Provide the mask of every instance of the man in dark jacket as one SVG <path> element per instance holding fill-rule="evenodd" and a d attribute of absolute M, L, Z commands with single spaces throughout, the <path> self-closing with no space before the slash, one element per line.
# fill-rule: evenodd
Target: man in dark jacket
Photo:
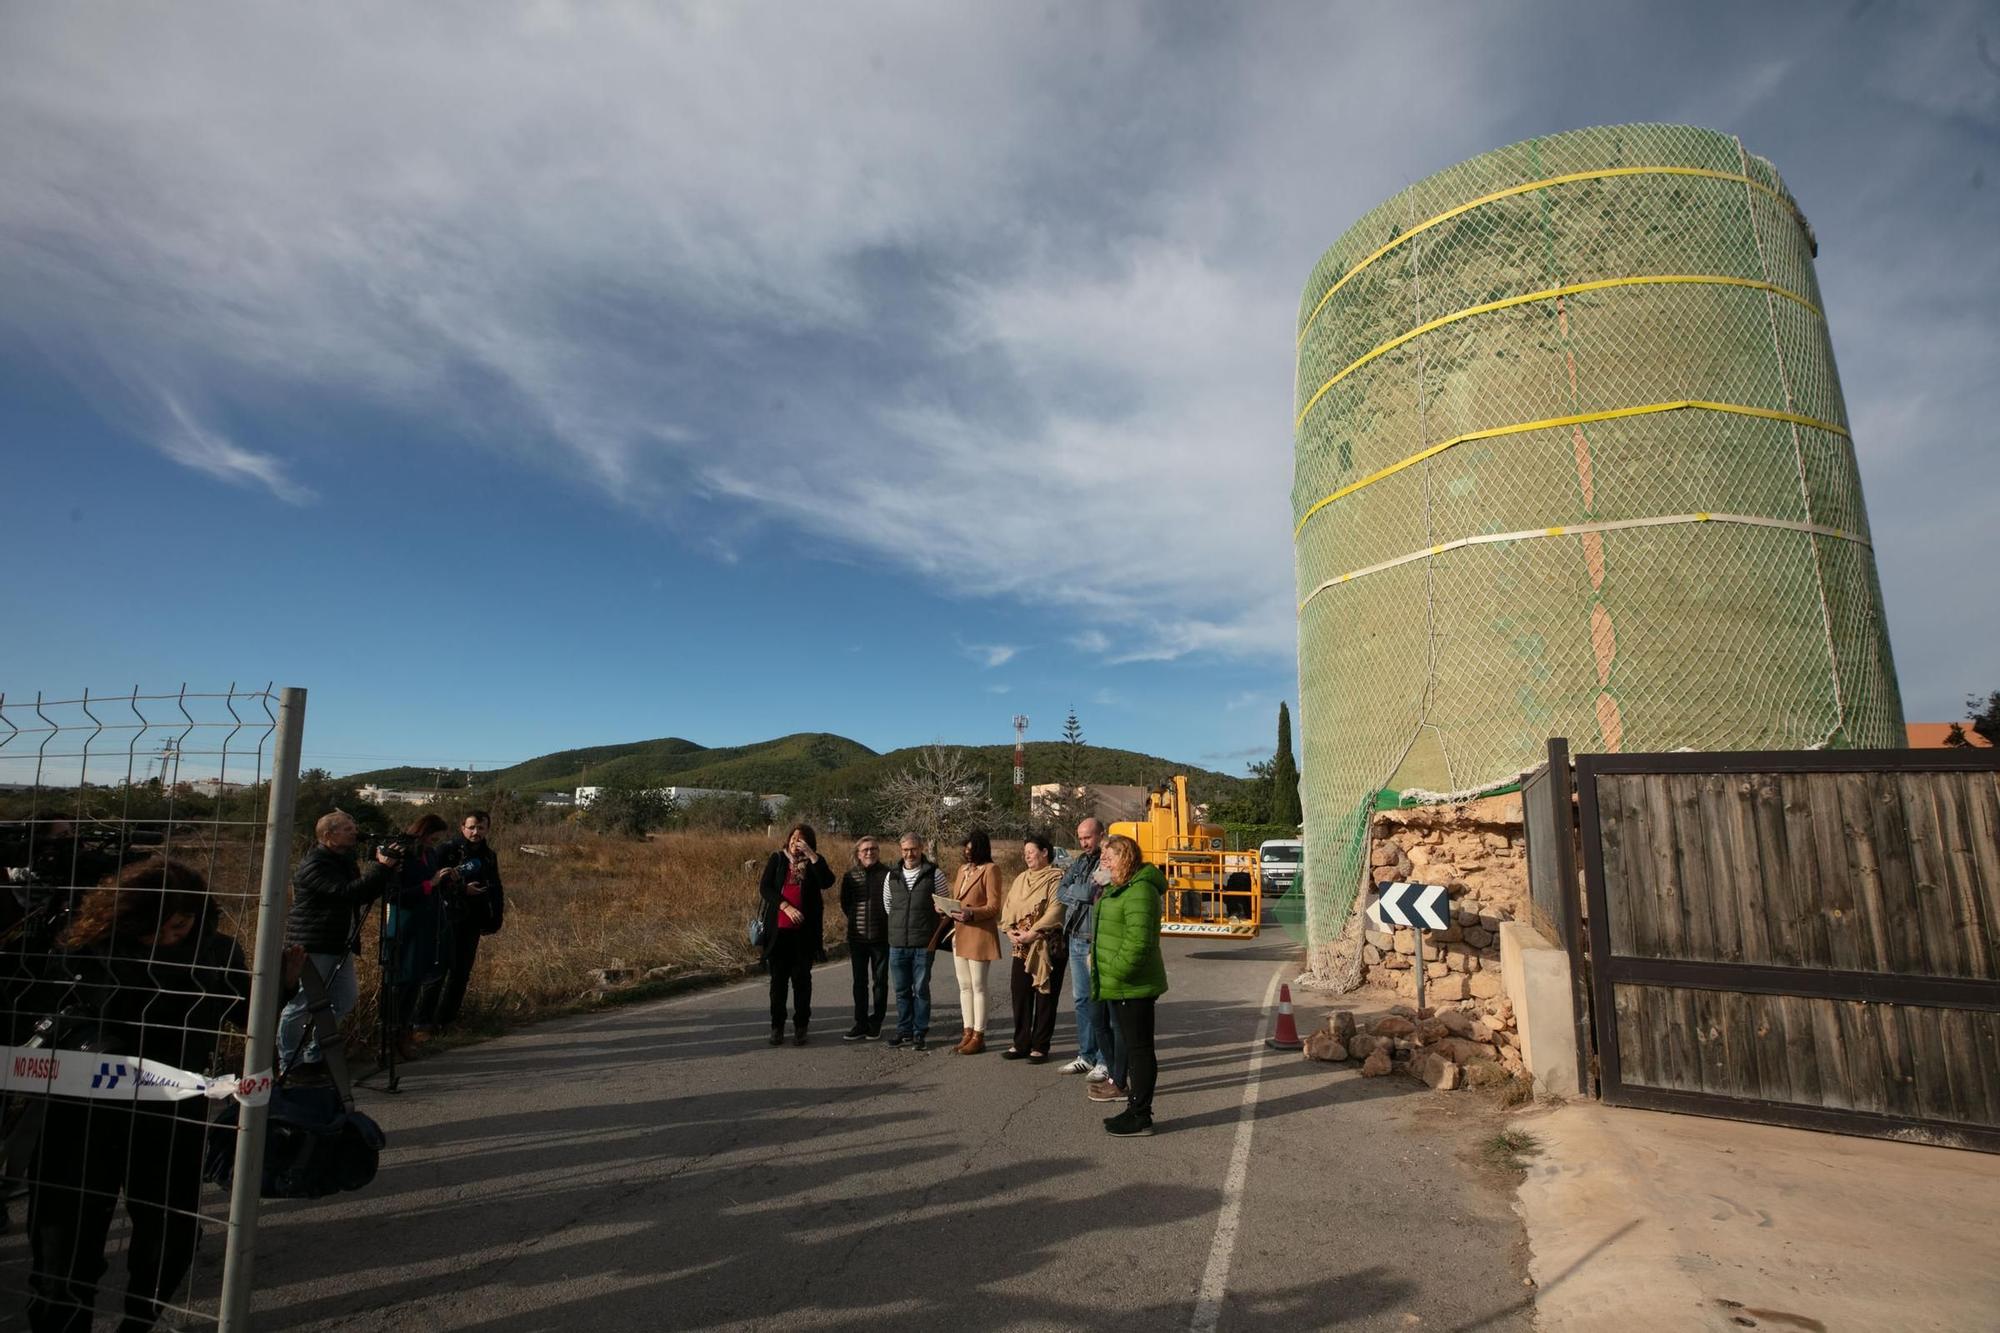
<path fill-rule="evenodd" d="M 876 838 L 866 835 L 854 844 L 855 865 L 846 872 L 841 885 L 840 903 L 848 923 L 847 937 L 853 980 L 855 1023 L 842 1039 L 854 1041 L 879 1037 L 886 1014 L 888 990 L 888 962 L 887 905 L 884 888 L 890 870 L 880 863 Z"/>
<path fill-rule="evenodd" d="M 483 936 L 497 933 L 503 925 L 505 905 L 504 890 L 495 852 L 488 839 L 490 823 L 488 811 L 474 810 L 463 819 L 459 833 L 438 847 L 437 860 L 455 880 L 446 893 L 445 950 L 450 961 L 445 973 L 424 985 L 413 1008 L 412 1021 L 425 1031 L 442 1030 L 457 1019 Z"/>
<path fill-rule="evenodd" d="M 930 1014 L 931 941 L 940 921 L 932 897 L 946 888 L 938 867 L 925 857 L 922 839 L 908 832 L 900 837 L 901 864 L 885 875 L 883 894 L 889 967 L 896 994 L 898 1027 L 887 1044 L 896 1048 L 910 1041 L 918 1051 L 927 1051 L 927 1032 Z"/>
<path fill-rule="evenodd" d="M 365 866 L 357 866 L 354 850 L 360 834 L 353 817 L 336 810 L 320 818 L 315 827 L 316 843 L 294 871 L 292 900 L 287 916 L 286 943 L 304 948 L 308 962 L 324 980 L 336 1022 L 353 1009 L 359 995 L 352 955 L 360 921 L 371 903 L 389 887 L 399 861 L 391 854 L 377 850 Z M 308 1038 L 308 1000 L 303 989 L 285 1007 L 278 1026 L 280 1069 L 290 1069 L 297 1063 L 313 1064 L 320 1059 L 316 1036 Z"/>

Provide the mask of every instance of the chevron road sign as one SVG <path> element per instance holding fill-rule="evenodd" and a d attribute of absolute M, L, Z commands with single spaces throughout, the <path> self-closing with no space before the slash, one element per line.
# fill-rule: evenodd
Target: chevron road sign
<path fill-rule="evenodd" d="M 1378 897 L 1369 907 L 1371 919 L 1381 928 L 1410 927 L 1420 929 L 1444 930 L 1450 927 L 1450 911 L 1446 886 L 1393 882 L 1378 885 Z"/>

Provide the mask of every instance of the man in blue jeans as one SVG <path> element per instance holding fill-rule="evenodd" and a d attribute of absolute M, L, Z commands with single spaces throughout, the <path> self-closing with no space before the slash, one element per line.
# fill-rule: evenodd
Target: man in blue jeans
<path fill-rule="evenodd" d="M 940 920 L 932 896 L 945 890 L 938 867 L 925 857 L 923 839 L 907 832 L 898 840 L 902 864 L 890 870 L 882 882 L 890 980 L 896 996 L 897 1022 L 895 1034 L 885 1044 L 895 1049 L 909 1043 L 918 1052 L 926 1051 L 930 1009 L 931 939 Z"/>
<path fill-rule="evenodd" d="M 1078 1055 L 1060 1069 L 1063 1074 L 1087 1073 L 1093 1083 L 1109 1079 L 1113 1040 L 1108 1015 L 1091 999 L 1091 973 L 1089 965 L 1093 935 L 1093 906 L 1100 887 L 1095 880 L 1104 828 L 1103 822 L 1092 816 L 1080 822 L 1075 830 L 1080 851 L 1068 866 L 1058 888 L 1058 899 L 1064 906 L 1074 1006 L 1077 1018 Z"/>
<path fill-rule="evenodd" d="M 285 934 L 286 945 L 303 947 L 309 963 L 325 982 L 336 1023 L 355 1007 L 358 995 L 352 950 L 361 919 L 375 899 L 382 896 L 400 862 L 393 853 L 377 849 L 364 865 L 356 864 L 357 824 L 347 813 L 336 810 L 320 818 L 315 827 L 316 842 L 295 871 Z M 308 1032 L 308 998 L 303 988 L 282 1011 L 278 1032 L 280 1071 L 320 1061 L 317 1035 Z"/>

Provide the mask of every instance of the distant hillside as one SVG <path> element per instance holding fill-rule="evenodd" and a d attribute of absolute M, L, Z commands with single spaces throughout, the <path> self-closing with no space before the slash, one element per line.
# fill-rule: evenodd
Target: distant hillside
<path fill-rule="evenodd" d="M 922 747 L 907 747 L 883 755 L 845 737 L 824 733 L 802 733 L 744 746 L 708 748 L 677 737 L 560 751 L 479 777 L 479 784 L 524 792 L 565 791 L 581 785 L 627 780 L 657 786 L 705 787 L 795 794 L 856 795 L 872 791 L 891 775 L 911 764 Z M 1095 785 L 1155 785 L 1175 773 L 1188 773 L 1195 797 L 1204 801 L 1232 794 L 1246 779 L 1127 750 L 1084 746 L 1083 779 Z M 956 747 L 987 779 L 996 796 L 1012 783 L 1013 746 L 1003 745 Z M 1063 762 L 1061 742 L 1031 742 L 1025 751 L 1029 783 L 1053 782 Z M 353 774 L 351 781 L 389 786 L 430 786 L 435 770 L 399 768 Z"/>
<path fill-rule="evenodd" d="M 849 739 L 825 733 L 802 733 L 744 746 L 710 748 L 676 737 L 558 751 L 479 777 L 479 784 L 524 792 L 573 790 L 576 786 L 626 780 L 653 785 L 727 788 L 763 792 L 783 792 L 820 776 L 875 757 L 875 752 Z M 398 768 L 351 775 L 356 783 L 431 785 L 433 770 Z"/>
<path fill-rule="evenodd" d="M 1081 765 L 1085 782 L 1095 785 L 1157 785 L 1178 772 L 1187 774 L 1195 797 L 1203 801 L 1226 795 L 1248 780 L 1138 752 L 1085 745 Z M 909 766 L 924 747 L 907 747 L 850 765 L 824 779 L 823 785 L 849 791 L 872 788 L 891 775 Z M 1013 746 L 1003 745 L 954 747 L 988 779 L 989 789 L 997 794 L 1012 784 Z M 1062 742 L 1029 742 L 1025 756 L 1026 778 L 1030 785 L 1056 781 L 1062 764 Z"/>

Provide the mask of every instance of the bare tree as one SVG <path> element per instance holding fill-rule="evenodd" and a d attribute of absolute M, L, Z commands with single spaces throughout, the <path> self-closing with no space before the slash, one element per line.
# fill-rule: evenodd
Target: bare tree
<path fill-rule="evenodd" d="M 959 750 L 936 743 L 921 750 L 911 765 L 884 781 L 879 793 L 882 808 L 898 822 L 898 832 L 915 833 L 936 851 L 950 839 L 976 826 L 991 826 L 996 813 L 984 779 Z"/>

